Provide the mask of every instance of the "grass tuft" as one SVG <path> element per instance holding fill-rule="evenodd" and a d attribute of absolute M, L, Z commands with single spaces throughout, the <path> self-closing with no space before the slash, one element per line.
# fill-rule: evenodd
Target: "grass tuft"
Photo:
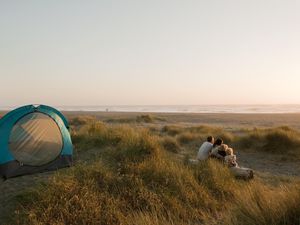
<path fill-rule="evenodd" d="M 276 153 L 287 154 L 291 153 L 295 155 L 300 155 L 300 132 L 285 126 L 281 127 L 266 129 L 254 129 L 248 132 L 248 134 L 239 138 L 238 143 L 241 148 L 250 148 L 258 150 L 272 153 Z"/>
<path fill-rule="evenodd" d="M 165 150 L 175 153 L 179 153 L 181 150 L 181 148 L 176 139 L 172 137 L 164 137 L 166 138 L 162 138 L 162 145 Z"/>
<path fill-rule="evenodd" d="M 172 125 L 167 125 L 162 128 L 162 133 L 166 133 L 167 135 L 174 136 L 180 134 L 183 130 L 183 128 L 178 126 Z"/>
<path fill-rule="evenodd" d="M 143 114 L 135 117 L 127 118 L 120 118 L 108 119 L 104 122 L 111 123 L 155 123 L 157 121 L 161 122 L 165 122 L 167 120 L 164 118 L 155 116 L 148 114 Z"/>
<path fill-rule="evenodd" d="M 71 118 L 69 122 L 71 126 L 80 126 L 85 125 L 95 120 L 95 118 L 91 116 L 79 116 Z"/>

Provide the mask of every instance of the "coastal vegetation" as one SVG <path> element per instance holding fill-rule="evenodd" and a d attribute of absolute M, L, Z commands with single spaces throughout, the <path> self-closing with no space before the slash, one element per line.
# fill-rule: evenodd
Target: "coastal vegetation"
<path fill-rule="evenodd" d="M 15 209 L 7 224 L 14 224 L 142 224 L 156 225 L 205 224 L 243 224 L 247 225 L 262 224 L 300 224 L 300 184 L 299 179 L 291 177 L 272 177 L 272 183 L 258 176 L 252 181 L 236 180 L 225 166 L 213 160 L 202 162 L 197 165 L 189 165 L 185 159 L 196 153 L 197 147 L 209 134 L 219 137 L 236 148 L 255 151 L 263 151 L 269 154 L 284 154 L 290 157 L 296 157 L 300 156 L 299 145 L 299 131 L 286 127 L 281 127 L 269 129 L 248 129 L 240 130 L 237 135 L 221 127 L 207 126 L 159 125 L 152 121 L 144 121 L 137 124 L 127 123 L 111 123 L 99 121 L 93 118 L 79 118 L 71 120 L 71 131 L 76 153 L 74 167 L 58 171 L 46 181 L 44 181 L 16 197 Z"/>

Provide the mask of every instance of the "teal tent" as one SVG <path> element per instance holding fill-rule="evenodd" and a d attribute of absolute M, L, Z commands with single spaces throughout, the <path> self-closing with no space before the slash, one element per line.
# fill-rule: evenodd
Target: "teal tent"
<path fill-rule="evenodd" d="M 54 170 L 72 165 L 72 160 L 73 148 L 69 130 L 69 126 L 65 117 L 57 110 L 51 107 L 43 105 L 36 106 L 32 105 L 28 105 L 16 109 L 8 113 L 2 118 L 0 120 L 0 176 L 7 178 L 44 171 Z"/>

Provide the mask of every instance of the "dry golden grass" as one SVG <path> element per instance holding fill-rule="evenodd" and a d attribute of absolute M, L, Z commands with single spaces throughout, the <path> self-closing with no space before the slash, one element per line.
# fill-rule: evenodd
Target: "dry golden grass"
<path fill-rule="evenodd" d="M 285 154 L 293 156 L 300 158 L 300 132 L 294 129 L 284 126 L 282 127 L 273 128 L 265 129 L 258 129 L 256 128 L 252 130 L 247 131 L 247 134 L 239 138 L 237 142 L 238 146 L 242 148 L 249 148 L 254 149 L 258 151 L 263 151 L 275 154 L 277 153 L 281 154 Z"/>
<path fill-rule="evenodd" d="M 175 153 L 179 153 L 181 150 L 181 148 L 179 144 L 175 138 L 173 137 L 164 137 L 163 139 L 162 137 L 161 143 L 164 149 L 171 152 Z"/>
<path fill-rule="evenodd" d="M 81 126 L 89 123 L 95 120 L 95 117 L 91 116 L 78 116 L 70 118 L 70 124 L 73 126 Z"/>
<path fill-rule="evenodd" d="M 222 138 L 226 143 L 230 143 L 234 140 L 234 136 L 230 133 L 219 127 L 207 126 L 204 125 L 200 126 L 187 127 L 172 125 L 167 125 L 162 128 L 162 133 L 165 134 L 172 136 L 178 136 L 179 139 L 181 139 L 181 135 L 184 143 L 190 142 L 192 141 L 201 139 L 200 142 L 203 138 L 205 139 L 208 135 L 212 135 L 216 137 Z"/>
<path fill-rule="evenodd" d="M 110 125 L 100 122 L 94 121 L 85 125 L 72 134 L 79 157 L 91 149 L 97 149 L 99 156 L 85 163 L 78 163 L 72 168 L 67 171 L 60 171 L 47 183 L 19 197 L 19 204 L 15 215 L 11 217 L 11 224 L 75 224 L 147 224 L 161 225 L 204 224 L 248 224 L 274 225 L 285 224 L 300 224 L 300 184 L 295 181 L 288 184 L 277 186 L 269 186 L 258 179 L 250 182 L 236 180 L 230 173 L 228 169 L 214 159 L 194 165 L 186 165 L 181 161 L 169 156 L 165 150 L 172 151 L 172 146 L 178 147 L 176 143 L 177 139 L 183 144 L 189 144 L 195 141 L 204 141 L 198 138 L 211 134 L 225 135 L 228 140 L 235 141 L 232 135 L 219 128 L 200 127 L 194 128 L 163 128 L 161 136 L 151 133 L 148 129 L 125 125 Z M 262 140 L 269 140 L 268 135 L 274 132 L 265 131 Z M 294 132 L 287 129 L 281 128 L 280 132 Z M 165 132 L 176 137 L 165 136 Z M 183 139 L 183 135 L 192 135 Z"/>
<path fill-rule="evenodd" d="M 135 117 L 116 118 L 112 118 L 105 120 L 105 122 L 110 123 L 154 123 L 158 121 L 159 122 L 166 121 L 166 119 L 161 117 L 155 116 L 148 114 L 141 114 L 143 115 L 138 115 Z"/>
<path fill-rule="evenodd" d="M 162 128 L 162 132 L 167 134 L 171 136 L 174 136 L 179 134 L 182 133 L 184 128 L 179 126 L 173 125 L 167 125 Z"/>
<path fill-rule="evenodd" d="M 299 200 L 300 194 L 300 186 L 291 185 L 287 186 L 282 186 L 278 188 L 274 189 L 261 185 L 257 183 L 252 183 L 254 184 L 249 185 L 243 190 L 236 190 L 235 195 L 235 200 L 234 213 L 230 214 L 226 217 L 226 224 L 245 224 L 249 225 L 260 224 L 287 224 L 300 224 L 300 204 Z"/>

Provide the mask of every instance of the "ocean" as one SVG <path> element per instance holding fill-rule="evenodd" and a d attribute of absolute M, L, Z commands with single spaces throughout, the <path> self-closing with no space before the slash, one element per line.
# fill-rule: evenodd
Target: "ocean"
<path fill-rule="evenodd" d="M 61 110 L 68 111 L 99 111 L 122 112 L 156 112 L 179 113 L 300 113 L 300 105 L 160 105 L 138 106 L 127 106 L 122 106 L 58 106 L 57 108 Z"/>
<path fill-rule="evenodd" d="M 298 105 L 159 105 L 129 106 L 123 105 L 117 106 L 109 106 L 105 105 L 95 106 L 53 106 L 58 109 L 64 111 L 90 111 L 127 112 L 145 112 L 149 113 L 153 112 L 164 113 L 162 112 L 171 113 L 246 113 L 244 114 L 251 113 L 300 113 L 300 104 Z M 11 110 L 17 107 L 1 107 L 0 105 L 0 110 Z"/>

